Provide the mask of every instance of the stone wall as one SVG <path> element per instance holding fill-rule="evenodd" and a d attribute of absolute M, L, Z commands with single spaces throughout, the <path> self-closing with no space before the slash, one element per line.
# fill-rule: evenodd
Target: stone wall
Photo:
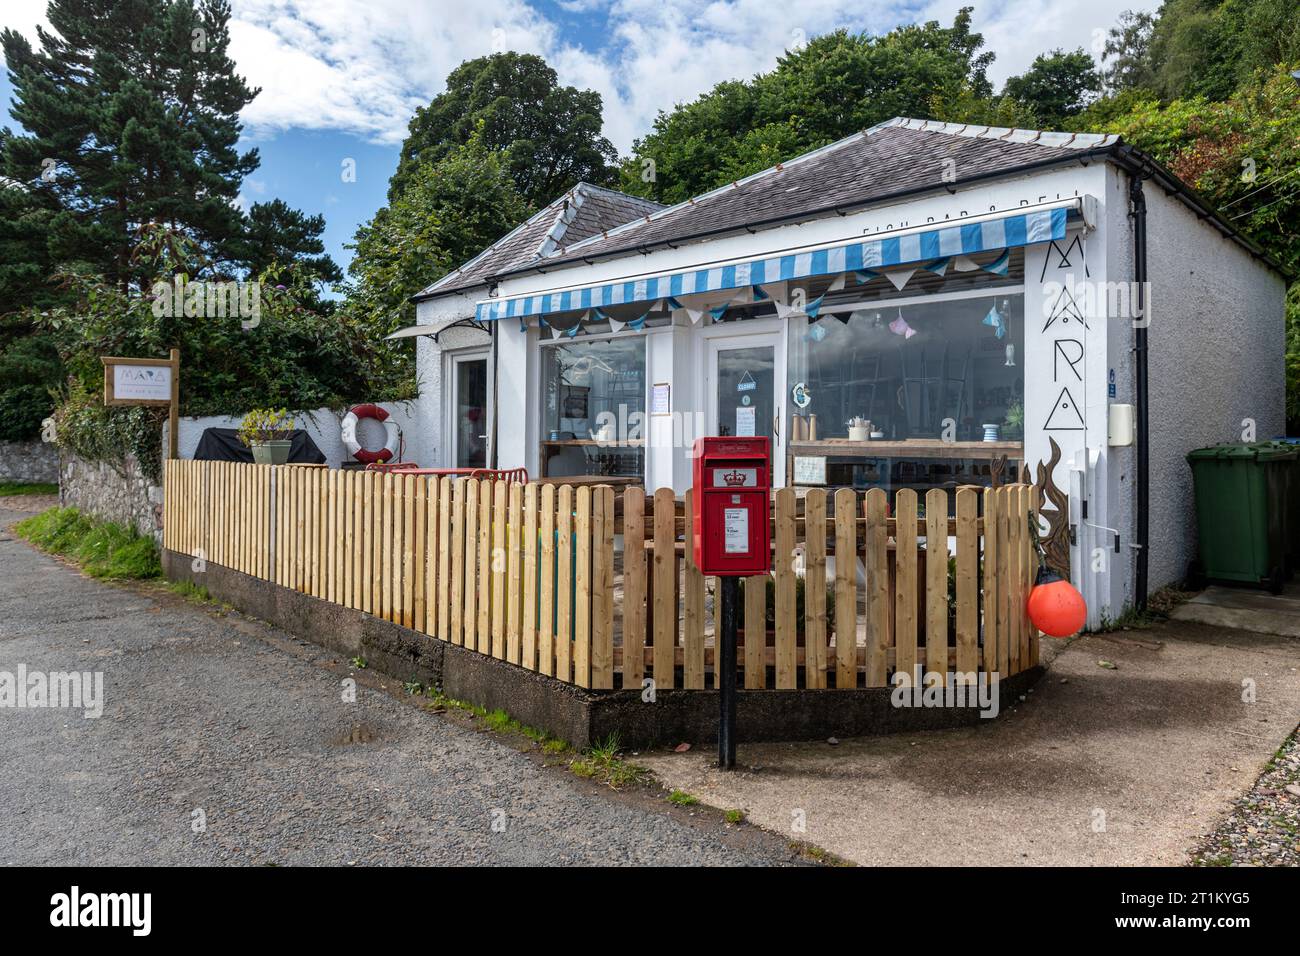
<path fill-rule="evenodd" d="M 0 441 L 0 480 L 10 480 L 26 482 L 57 482 L 59 475 L 59 456 L 57 446 L 37 440 L 22 442 Z"/>
<path fill-rule="evenodd" d="M 86 461 L 66 452 L 61 456 L 59 477 L 61 505 L 79 508 L 84 513 L 128 527 L 133 527 L 142 535 L 151 536 L 161 544 L 163 493 L 160 486 L 152 484 L 142 473 L 134 456 L 129 456 L 124 462 L 112 463 Z"/>

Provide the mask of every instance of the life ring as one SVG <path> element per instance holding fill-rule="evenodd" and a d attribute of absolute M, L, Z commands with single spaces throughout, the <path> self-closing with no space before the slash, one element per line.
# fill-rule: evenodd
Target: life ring
<path fill-rule="evenodd" d="M 341 439 L 349 454 L 358 461 L 365 463 L 384 462 L 392 459 L 398 454 L 400 439 L 400 431 L 396 423 L 390 419 L 389 413 L 384 409 L 376 405 L 367 403 L 355 406 L 346 413 L 341 422 Z M 386 433 L 386 441 L 384 447 L 377 450 L 363 449 L 356 437 L 358 422 L 364 418 L 370 418 L 383 423 Z"/>

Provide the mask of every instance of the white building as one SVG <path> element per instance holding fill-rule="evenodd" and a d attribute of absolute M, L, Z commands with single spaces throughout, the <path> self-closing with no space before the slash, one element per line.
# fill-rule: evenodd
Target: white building
<path fill-rule="evenodd" d="M 1196 549 L 1190 474 L 1183 455 L 1202 445 L 1281 433 L 1284 425 L 1284 276 L 1167 170 L 1113 136 L 1035 132 L 897 119 L 668 209 L 582 184 L 479 256 L 417 296 L 421 395 L 410 445 L 420 465 L 523 467 L 535 478 L 606 480 L 685 490 L 691 482 L 690 443 L 700 434 L 768 435 L 777 484 L 929 489 L 1012 480 L 1021 470 L 1069 496 L 1057 539 L 1088 602 L 1092 627 L 1184 573 Z"/>

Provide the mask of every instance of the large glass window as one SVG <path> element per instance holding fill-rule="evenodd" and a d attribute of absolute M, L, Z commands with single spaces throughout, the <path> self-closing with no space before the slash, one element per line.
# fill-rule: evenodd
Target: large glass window
<path fill-rule="evenodd" d="M 646 385 L 644 335 L 545 344 L 543 348 L 542 379 L 544 389 L 541 456 L 543 477 L 583 475 L 641 477 L 643 473 L 643 440 Z"/>
<path fill-rule="evenodd" d="M 1005 454 L 1014 468 L 1023 437 L 1024 380 L 1021 361 L 1024 336 L 1024 294 L 992 290 L 986 295 L 883 300 L 811 320 L 801 316 L 789 321 L 789 407 L 791 455 L 827 457 L 827 484 L 931 487 L 987 478 L 990 462 Z"/>

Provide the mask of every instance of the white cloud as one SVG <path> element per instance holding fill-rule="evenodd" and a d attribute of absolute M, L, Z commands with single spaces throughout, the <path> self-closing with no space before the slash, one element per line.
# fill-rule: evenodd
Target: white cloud
<path fill-rule="evenodd" d="M 720 81 L 770 70 L 791 42 L 842 27 L 879 33 L 902 21 L 936 19 L 947 25 L 966 0 L 933 0 L 919 9 L 907 0 L 871 0 L 850 6 L 841 0 L 581 0 L 561 0 L 561 8 L 574 15 L 604 11 L 588 28 L 562 34 L 561 26 L 524 0 L 442 0 L 429 4 L 395 0 L 233 0 L 231 55 L 250 84 L 263 90 L 242 115 L 253 137 L 290 129 L 341 130 L 381 143 L 400 143 L 412 112 L 442 90 L 447 73 L 463 60 L 502 49 L 543 54 L 566 83 L 598 89 L 605 100 L 605 133 L 624 153 L 648 129 L 658 111 L 699 95 Z M 997 0 L 976 5 L 974 25 L 998 57 L 990 75 L 997 82 L 1026 69 L 1036 54 L 1058 46 L 1091 48 L 1095 31 L 1105 31 L 1125 8 L 1156 6 L 1152 0 Z M 5 0 L 0 20 L 34 37 L 33 25 L 43 18 L 44 0 Z"/>

